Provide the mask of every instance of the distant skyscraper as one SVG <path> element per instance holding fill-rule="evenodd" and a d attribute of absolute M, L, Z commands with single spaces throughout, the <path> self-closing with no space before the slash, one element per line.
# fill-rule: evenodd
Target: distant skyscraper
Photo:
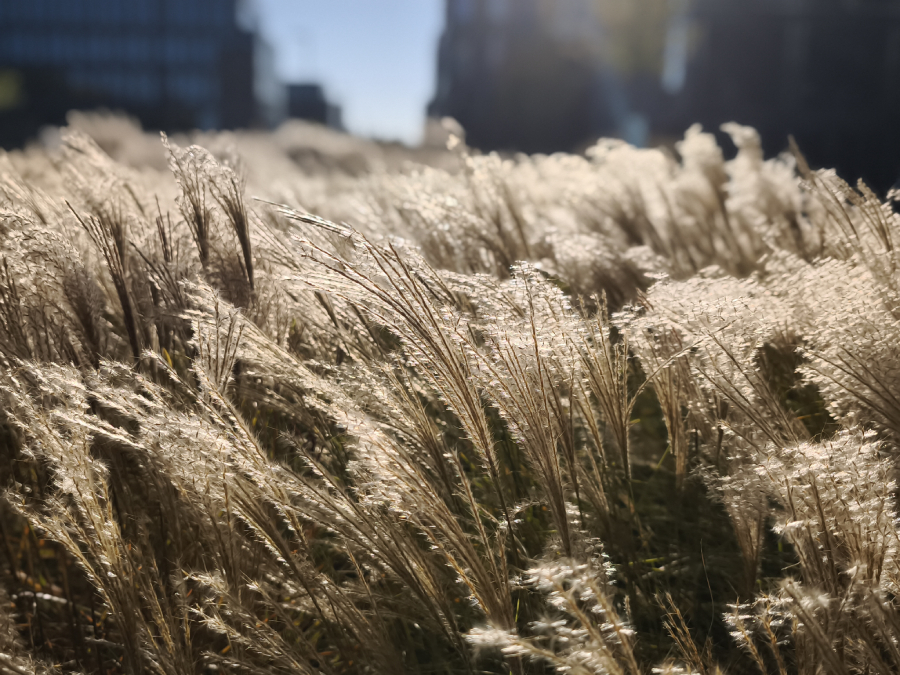
<path fill-rule="evenodd" d="M 694 41 L 682 85 L 665 104 L 665 114 L 657 114 L 657 125 L 674 134 L 694 120 L 713 130 L 724 122 L 733 120 L 759 129 L 769 155 L 785 149 L 790 133 L 814 165 L 835 167 L 850 181 L 862 177 L 884 190 L 900 177 L 900 41 L 900 0 L 697 0 L 687 15 Z"/>
<path fill-rule="evenodd" d="M 137 115 L 147 126 L 165 128 L 228 128 L 277 123 L 281 93 L 275 80 L 271 52 L 255 33 L 237 25 L 237 0 L 0 0 L 0 143 L 20 142 L 42 124 L 59 123 L 68 108 L 104 106 Z"/>
<path fill-rule="evenodd" d="M 861 176 L 883 191 L 900 178 L 900 30 L 900 0 L 446 0 L 446 23 L 439 50 L 437 92 L 429 108 L 430 115 L 455 117 L 465 129 L 469 143 L 478 148 L 538 152 L 576 149 L 600 135 L 614 135 L 635 143 L 676 141 L 694 121 L 715 132 L 723 122 L 735 121 L 758 128 L 769 156 L 786 149 L 792 134 L 814 166 L 835 167 L 850 181 Z"/>
<path fill-rule="evenodd" d="M 468 141 L 478 148 L 546 152 L 577 149 L 602 135 L 616 135 L 641 145 L 647 140 L 648 117 L 636 106 L 657 88 L 669 0 L 447 0 L 445 29 L 440 42 L 437 91 L 428 111 L 433 116 L 454 116 L 466 130 Z"/>
<path fill-rule="evenodd" d="M 437 91 L 429 107 L 429 115 L 455 117 L 466 130 L 469 143 L 485 149 L 506 149 L 536 152 L 570 149 L 591 138 L 596 128 L 607 123 L 605 110 L 597 109 L 594 93 L 597 74 L 592 43 L 597 35 L 596 17 L 590 9 L 591 0 L 447 0 L 446 22 L 439 49 Z"/>

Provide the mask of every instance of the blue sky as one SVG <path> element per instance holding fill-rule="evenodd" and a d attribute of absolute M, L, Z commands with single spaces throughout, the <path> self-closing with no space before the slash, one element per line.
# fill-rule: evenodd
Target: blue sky
<path fill-rule="evenodd" d="M 443 26 L 444 0 L 255 0 L 261 30 L 275 49 L 277 72 L 284 82 L 318 81 L 324 84 L 328 98 L 342 106 L 344 124 L 354 133 L 386 139 L 397 139 L 417 144 L 422 130 L 425 108 L 435 89 L 437 42 Z"/>

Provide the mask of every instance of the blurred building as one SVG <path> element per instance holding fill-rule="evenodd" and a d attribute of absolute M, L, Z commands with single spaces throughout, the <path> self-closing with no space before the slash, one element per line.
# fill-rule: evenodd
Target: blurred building
<path fill-rule="evenodd" d="M 322 85 L 314 83 L 301 83 L 287 85 L 287 114 L 289 118 L 300 119 L 315 122 L 339 130 L 343 130 L 341 108 L 327 100 Z"/>
<path fill-rule="evenodd" d="M 477 148 L 544 152 L 578 149 L 602 135 L 616 135 L 639 145 L 646 142 L 650 131 L 647 111 L 656 99 L 669 10 L 673 0 L 447 0 L 445 29 L 439 47 L 437 92 L 429 107 L 430 116 L 449 116 L 458 120 L 466 130 L 468 142 Z"/>
<path fill-rule="evenodd" d="M 594 44 L 599 28 L 589 0 L 447 0 L 446 21 L 439 48 L 437 89 L 428 114 L 434 117 L 451 116 L 465 128 L 469 144 L 486 149 L 511 149 L 529 152 L 543 152 L 571 148 L 589 139 L 597 128 L 611 123 L 605 110 L 597 106 Z"/>
<path fill-rule="evenodd" d="M 674 87 L 656 115 L 656 126 L 674 134 L 694 120 L 713 130 L 723 122 L 733 120 L 758 128 L 769 154 L 784 150 L 790 133 L 814 166 L 834 167 L 847 179 L 862 178 L 884 190 L 900 178 L 900 131 L 896 122 L 900 114 L 900 0 L 698 0 L 686 14 L 689 46 L 682 85 Z"/>
<path fill-rule="evenodd" d="M 239 0 L 0 0 L 0 145 L 10 146 L 28 139 L 44 124 L 61 124 L 68 109 L 106 107 L 136 115 L 147 127 L 168 129 L 227 128 L 270 125 L 278 122 L 283 112 L 283 92 L 274 75 L 274 61 L 271 51 L 255 32 L 238 24 Z"/>
<path fill-rule="evenodd" d="M 466 130 L 468 143 L 479 148 L 536 152 L 576 150 L 601 135 L 614 135 L 636 143 L 675 140 L 695 121 L 712 131 L 728 120 L 751 125 L 759 129 L 769 155 L 785 150 L 792 134 L 815 166 L 834 166 L 847 178 L 861 177 L 884 190 L 900 177 L 900 130 L 894 121 L 900 114 L 900 0 L 446 0 L 446 24 L 439 48 L 437 92 L 429 108 L 430 115 L 455 117 Z"/>

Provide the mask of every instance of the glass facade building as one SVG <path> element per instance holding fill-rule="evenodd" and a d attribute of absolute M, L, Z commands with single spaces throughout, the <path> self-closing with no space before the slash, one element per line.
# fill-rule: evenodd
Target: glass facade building
<path fill-rule="evenodd" d="M 102 107 L 121 110 L 137 116 L 146 126 L 160 128 L 235 128 L 277 122 L 278 93 L 267 48 L 253 32 L 238 26 L 238 0 L 13 0 L 0 0 L 0 124 L 6 116 L 7 127 L 59 123 L 67 108 Z M 9 141 L 0 130 L 0 141 Z"/>

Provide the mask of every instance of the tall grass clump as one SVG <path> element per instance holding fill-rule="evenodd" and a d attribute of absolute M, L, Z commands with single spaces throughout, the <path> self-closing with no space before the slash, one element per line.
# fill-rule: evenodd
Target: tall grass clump
<path fill-rule="evenodd" d="M 186 675 L 211 672 L 320 674 L 450 672 L 886 674 L 900 671 L 900 542 L 897 523 L 896 468 L 900 435 L 900 288 L 896 199 L 809 168 L 798 150 L 765 160 L 755 130 L 726 124 L 737 154 L 727 161 L 713 136 L 694 126 L 671 153 L 602 139 L 583 156 L 484 156 L 455 141 L 447 151 L 401 150 L 294 124 L 273 132 L 152 139 L 133 127 L 74 115 L 56 147 L 0 155 L 0 540 L 0 672 Z"/>

